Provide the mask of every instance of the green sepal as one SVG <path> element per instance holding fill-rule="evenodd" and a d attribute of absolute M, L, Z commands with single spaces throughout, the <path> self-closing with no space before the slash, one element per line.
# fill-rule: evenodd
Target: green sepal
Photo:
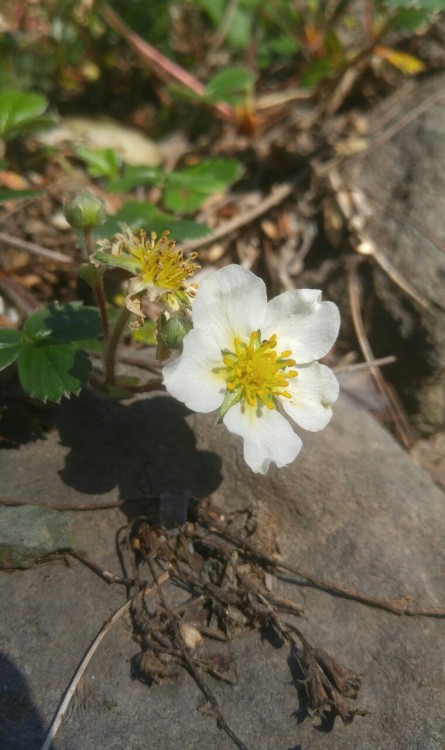
<path fill-rule="evenodd" d="M 164 314 L 161 315 L 158 321 L 157 331 L 164 344 L 165 343 L 169 350 L 181 350 L 185 336 L 189 333 L 193 326 L 190 318 L 182 313 L 176 313 L 168 317 Z"/>
<path fill-rule="evenodd" d="M 88 262 L 83 262 L 78 267 L 78 274 L 81 279 L 93 289 L 97 286 L 98 279 L 97 279 L 99 273 L 106 269 L 101 269 L 95 268 L 92 264 Z"/>
<path fill-rule="evenodd" d="M 136 276 L 140 271 L 140 262 L 135 258 L 127 254 L 123 254 L 116 256 L 101 250 L 98 250 L 93 254 L 92 259 L 96 262 L 98 262 L 106 266 L 117 267 L 130 272 Z"/>
<path fill-rule="evenodd" d="M 222 404 L 219 409 L 217 415 L 217 424 L 221 423 L 224 417 L 229 410 L 231 408 L 242 399 L 242 388 L 240 388 L 232 392 L 227 390 Z"/>

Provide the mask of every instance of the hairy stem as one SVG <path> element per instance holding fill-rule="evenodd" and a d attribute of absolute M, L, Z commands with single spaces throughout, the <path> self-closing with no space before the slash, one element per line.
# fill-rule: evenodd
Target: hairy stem
<path fill-rule="evenodd" d="M 117 347 L 124 331 L 127 323 L 131 314 L 126 307 L 123 307 L 113 329 L 110 334 L 106 345 L 105 354 L 105 380 L 106 384 L 113 384 L 115 381 L 115 360 Z"/>
<path fill-rule="evenodd" d="M 101 317 L 105 341 L 109 337 L 110 331 L 109 321 L 103 282 L 103 275 L 99 269 L 95 269 L 95 280 L 94 289 Z"/>

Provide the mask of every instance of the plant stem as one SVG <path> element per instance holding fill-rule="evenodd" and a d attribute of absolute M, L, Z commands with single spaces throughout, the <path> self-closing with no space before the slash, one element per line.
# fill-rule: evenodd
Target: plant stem
<path fill-rule="evenodd" d="M 105 341 L 108 338 L 110 333 L 110 329 L 103 282 L 103 274 L 99 269 L 95 269 L 95 278 L 94 291 L 96 296 L 101 317 Z"/>
<path fill-rule="evenodd" d="M 86 249 L 89 257 L 92 255 L 94 251 L 94 242 L 92 234 L 91 229 L 88 228 L 83 231 L 83 235 Z"/>
<path fill-rule="evenodd" d="M 103 273 L 98 268 L 94 268 L 94 283 L 92 284 L 96 297 L 101 317 L 105 341 L 107 340 L 110 334 L 110 328 L 103 282 Z M 94 241 L 91 229 L 84 229 L 83 236 L 88 259 L 91 257 L 94 251 Z"/>
<path fill-rule="evenodd" d="M 115 358 L 117 347 L 125 328 L 131 314 L 129 310 L 125 307 L 123 307 L 106 344 L 105 355 L 105 380 L 106 384 L 113 384 L 115 380 Z"/>

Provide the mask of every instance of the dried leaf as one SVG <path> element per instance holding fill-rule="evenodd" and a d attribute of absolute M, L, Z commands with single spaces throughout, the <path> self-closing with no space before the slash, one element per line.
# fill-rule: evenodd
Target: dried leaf
<path fill-rule="evenodd" d="M 421 72 L 425 69 L 425 64 L 418 58 L 410 54 L 386 47 L 382 46 L 377 46 L 374 50 L 375 54 L 376 54 L 383 58 L 392 65 L 405 74 L 410 75 L 415 75 Z"/>
<path fill-rule="evenodd" d="M 332 683 L 343 696 L 353 699 L 356 699 L 360 686 L 360 679 L 356 674 L 333 658 L 327 652 L 322 649 L 314 649 L 313 654 L 316 660 Z"/>

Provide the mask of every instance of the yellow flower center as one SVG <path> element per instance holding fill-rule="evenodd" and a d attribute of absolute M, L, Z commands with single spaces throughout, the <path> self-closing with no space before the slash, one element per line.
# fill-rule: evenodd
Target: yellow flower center
<path fill-rule="evenodd" d="M 145 235 L 142 231 L 138 240 L 128 245 L 128 250 L 140 262 L 141 277 L 146 284 L 173 292 L 184 292 L 188 286 L 187 278 L 191 276 L 199 269 L 199 265 L 193 263 L 198 254 L 193 253 L 185 260 L 182 250 L 176 250 L 174 241 L 168 240 L 168 232 L 163 232 L 158 240 L 154 232 L 149 240 L 145 240 Z"/>
<path fill-rule="evenodd" d="M 289 358 L 291 354 L 291 350 L 286 350 L 278 354 L 276 350 L 277 338 L 275 334 L 267 340 L 261 341 L 260 332 L 255 330 L 251 335 L 248 343 L 242 342 L 238 338 L 234 338 L 234 351 L 223 350 L 223 360 L 224 366 L 218 370 L 222 373 L 227 383 L 228 392 L 239 396 L 238 400 L 245 400 L 251 407 L 256 407 L 259 401 L 263 403 L 271 410 L 276 408 L 276 397 L 291 398 L 291 394 L 286 390 L 290 379 L 295 378 L 298 374 L 296 370 L 292 369 L 296 364 L 295 360 Z"/>

